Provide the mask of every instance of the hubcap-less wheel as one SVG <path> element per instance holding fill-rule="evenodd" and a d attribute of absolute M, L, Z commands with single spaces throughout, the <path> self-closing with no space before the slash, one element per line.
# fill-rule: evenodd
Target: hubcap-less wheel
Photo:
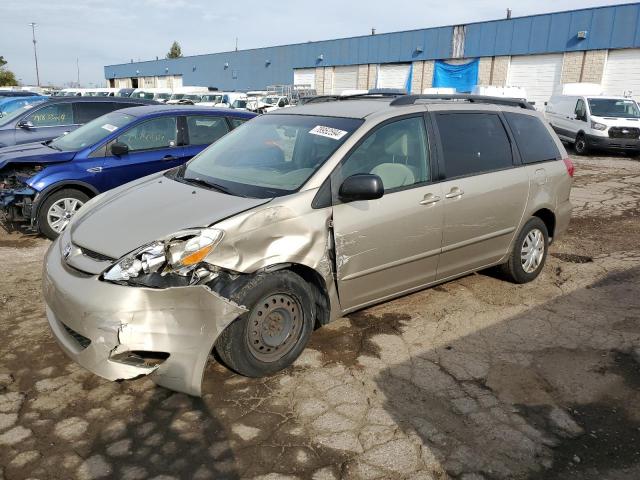
<path fill-rule="evenodd" d="M 284 294 L 274 294 L 266 297 L 256 305 L 249 319 L 247 330 L 247 341 L 252 355 L 259 360 L 265 362 L 273 362 L 280 359 L 294 348 L 301 332 L 303 323 L 302 309 L 298 301 L 290 295 Z"/>
<path fill-rule="evenodd" d="M 585 152 L 586 148 L 586 141 L 582 138 L 581 138 L 577 140 L 575 144 L 575 149 L 577 153 L 581 154 Z"/>
<path fill-rule="evenodd" d="M 63 198 L 52 204 L 47 213 L 47 220 L 49 225 L 56 233 L 60 233 L 66 226 L 75 213 L 80 209 L 84 203 L 83 201 L 73 198 Z"/>
<path fill-rule="evenodd" d="M 543 259 L 545 250 L 545 242 L 543 232 L 536 228 L 531 230 L 525 237 L 521 250 L 521 263 L 523 270 L 527 273 L 531 273 L 536 271 L 540 265 Z"/>

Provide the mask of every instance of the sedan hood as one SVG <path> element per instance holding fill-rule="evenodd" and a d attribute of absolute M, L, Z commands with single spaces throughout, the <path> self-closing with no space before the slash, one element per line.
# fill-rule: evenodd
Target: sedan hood
<path fill-rule="evenodd" d="M 27 163 L 31 164 L 35 163 L 39 164 L 65 162 L 73 159 L 77 152 L 67 152 L 59 151 L 49 147 L 42 143 L 30 143 L 0 148 L 0 169 L 9 164 L 16 163 Z"/>
<path fill-rule="evenodd" d="M 166 237 L 183 229 L 208 226 L 241 212 L 269 202 L 271 199 L 258 199 L 239 197 L 179 182 L 160 174 L 147 177 L 141 181 L 131 183 L 103 195 L 80 210 L 71 225 L 71 239 L 74 244 L 100 254 L 117 259 L 141 246 Z"/>

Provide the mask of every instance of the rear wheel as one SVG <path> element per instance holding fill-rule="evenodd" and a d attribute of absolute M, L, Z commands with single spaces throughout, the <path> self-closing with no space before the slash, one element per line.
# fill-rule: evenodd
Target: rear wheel
<path fill-rule="evenodd" d="M 545 263 L 548 249 L 548 232 L 545 224 L 539 217 L 532 217 L 524 226 L 515 240 L 512 252 L 507 262 L 501 266 L 502 272 L 507 279 L 515 283 L 523 284 L 534 280 L 540 273 Z"/>
<path fill-rule="evenodd" d="M 589 148 L 586 137 L 584 134 L 579 134 L 576 139 L 574 144 L 574 148 L 577 154 L 580 155 L 587 155 L 589 151 Z"/>
<path fill-rule="evenodd" d="M 75 189 L 62 189 L 50 195 L 45 199 L 40 207 L 38 215 L 38 225 L 40 232 L 52 240 L 56 238 L 69 222 L 73 216 L 90 198 L 85 193 Z"/>
<path fill-rule="evenodd" d="M 240 374 L 251 377 L 263 377 L 277 372 L 291 365 L 305 348 L 313 329 L 313 320 L 315 316 L 315 305 L 311 288 L 302 278 L 290 271 L 279 271 L 272 273 L 259 275 L 232 295 L 231 299 L 241 305 L 246 306 L 249 310 L 229 325 L 218 338 L 215 348 L 222 361 L 230 368 Z"/>

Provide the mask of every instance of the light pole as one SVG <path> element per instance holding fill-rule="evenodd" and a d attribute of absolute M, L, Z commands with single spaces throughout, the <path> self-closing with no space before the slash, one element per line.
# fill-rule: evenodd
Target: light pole
<path fill-rule="evenodd" d="M 36 23 L 32 22 L 29 24 L 32 28 L 32 34 L 35 62 L 37 81 L 37 86 L 40 86 L 39 73 L 38 67 L 37 50 L 36 46 L 35 29 Z"/>

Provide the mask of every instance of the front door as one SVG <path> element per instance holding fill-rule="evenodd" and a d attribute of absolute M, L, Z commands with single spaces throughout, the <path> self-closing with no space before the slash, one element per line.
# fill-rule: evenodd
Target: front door
<path fill-rule="evenodd" d="M 16 144 L 21 144 L 35 142 L 40 142 L 53 139 L 77 128 L 76 122 L 74 121 L 72 103 L 70 102 L 62 102 L 49 105 L 35 106 L 29 114 L 23 117 L 16 127 L 15 133 L 15 138 Z"/>
<path fill-rule="evenodd" d="M 424 285 L 434 280 L 441 246 L 443 216 L 441 188 L 439 184 L 431 184 L 431 168 L 428 142 L 423 115 L 411 116 L 385 123 L 375 129 L 353 150 L 332 175 L 331 181 L 334 194 L 333 223 L 339 296 L 342 309 L 353 309 Z M 344 178 L 360 173 L 371 173 L 381 177 L 385 190 L 384 196 L 376 200 L 341 203 L 336 195 Z"/>
<path fill-rule="evenodd" d="M 136 124 L 116 138 L 113 142 L 119 142 L 125 144 L 130 148 L 128 154 L 117 156 L 113 155 L 110 150 L 110 144 L 107 145 L 106 155 L 101 173 L 101 191 L 107 190 L 141 177 L 160 171 L 168 169 L 184 163 L 184 146 L 178 146 L 177 116 L 161 116 Z"/>
<path fill-rule="evenodd" d="M 442 183 L 444 218 L 442 249 L 437 274 L 438 280 L 443 279 L 496 262 L 505 255 L 522 217 L 528 196 L 529 182 L 526 170 L 515 165 L 513 159 L 514 149 L 499 114 L 490 112 L 443 112 L 434 114 L 440 140 L 442 165 L 446 180 Z"/>

